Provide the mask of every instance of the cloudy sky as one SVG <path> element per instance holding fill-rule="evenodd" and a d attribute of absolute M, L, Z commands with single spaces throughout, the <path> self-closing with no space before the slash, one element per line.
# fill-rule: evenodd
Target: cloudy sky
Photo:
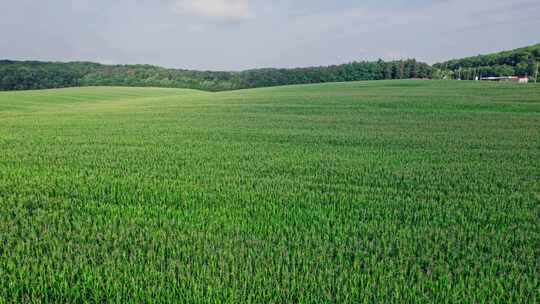
<path fill-rule="evenodd" d="M 453 58 L 519 47 L 540 42 L 540 0 L 386 0 L 313 0 L 46 0 L 0 0 L 0 58 L 70 61 L 79 60 L 107 63 L 145 63 L 177 68 L 224 70 L 237 70 L 262 67 L 284 67 L 326 65 L 360 60 L 395 59 L 412 57 L 431 63 Z"/>

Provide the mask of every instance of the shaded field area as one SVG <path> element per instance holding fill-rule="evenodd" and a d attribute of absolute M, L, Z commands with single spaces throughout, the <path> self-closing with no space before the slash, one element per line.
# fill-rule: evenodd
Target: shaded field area
<path fill-rule="evenodd" d="M 0 93 L 0 302 L 235 303 L 371 303 L 376 302 L 531 303 L 540 302 L 540 85 L 525 85 L 471 82 L 413 80 L 339 83 L 268 88 L 212 93 L 193 90 L 101 87 Z"/>

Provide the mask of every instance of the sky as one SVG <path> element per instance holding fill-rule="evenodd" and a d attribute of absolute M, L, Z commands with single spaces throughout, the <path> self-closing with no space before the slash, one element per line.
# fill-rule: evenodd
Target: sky
<path fill-rule="evenodd" d="M 536 0 L 330 0 L 79 0 L 0 0 L 0 59 L 59 61 L 91 61 L 109 64 L 151 64 L 165 67 L 207 70 L 240 70 L 265 67 L 298 67 L 327 65 L 366 60 L 389 60 L 411 58 L 430 63 L 504 50 L 540 43 L 540 1 Z"/>

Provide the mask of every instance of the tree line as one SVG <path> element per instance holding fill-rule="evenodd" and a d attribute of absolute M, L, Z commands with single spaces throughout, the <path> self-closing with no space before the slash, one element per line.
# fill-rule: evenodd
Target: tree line
<path fill-rule="evenodd" d="M 386 62 L 381 60 L 374 62 L 363 61 L 331 66 L 287 69 L 257 69 L 238 72 L 230 72 L 200 71 L 176 69 L 169 69 L 148 65 L 105 65 L 87 62 L 58 63 L 52 62 L 22 61 L 0 61 L 0 90 L 18 90 L 56 88 L 80 86 L 143 86 L 199 89 L 211 91 L 219 91 L 250 88 L 297 84 L 367 80 L 425 78 L 433 78 L 433 68 L 427 64 L 410 59 L 406 60 Z"/>
<path fill-rule="evenodd" d="M 527 76 L 533 79 L 539 78 L 538 71 L 540 64 L 540 44 L 527 47 L 486 55 L 481 55 L 459 59 L 452 60 L 445 62 L 436 64 L 433 66 L 443 78 L 471 80 L 477 77 L 519 76 Z"/>
<path fill-rule="evenodd" d="M 0 90 L 20 90 L 71 87 L 80 86 L 144 86 L 199 89 L 210 91 L 219 91 L 284 85 L 366 80 L 403 79 L 421 78 L 426 79 L 458 79 L 471 80 L 477 77 L 504 76 L 527 76 L 537 79 L 540 59 L 540 44 L 533 46 L 492 54 L 452 60 L 431 66 L 413 59 L 394 61 L 367 61 L 355 62 L 339 65 L 285 69 L 256 69 L 239 72 L 219 71 L 201 71 L 177 69 L 169 69 L 148 65 L 106 65 L 88 62 L 76 62 L 64 63 L 52 62 L 0 60 Z"/>

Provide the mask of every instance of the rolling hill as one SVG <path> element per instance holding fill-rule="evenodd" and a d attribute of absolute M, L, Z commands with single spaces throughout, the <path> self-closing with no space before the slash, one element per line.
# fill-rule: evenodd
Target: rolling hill
<path fill-rule="evenodd" d="M 453 78 L 472 79 L 476 76 L 484 77 L 497 76 L 511 76 L 515 75 L 522 76 L 528 76 L 534 79 L 538 78 L 538 72 L 540 60 L 540 44 L 532 46 L 491 54 L 452 60 L 434 65 L 435 68 L 444 72 L 449 72 L 449 76 Z"/>
<path fill-rule="evenodd" d="M 444 302 L 467 303 L 534 303 L 539 301 L 540 187 L 540 86 L 496 83 L 400 80 L 322 84 L 252 89 L 214 93 L 182 89 L 95 87 L 0 93 L 0 302 L 218 303 L 421 303 Z"/>
<path fill-rule="evenodd" d="M 257 69 L 238 72 L 216 71 L 198 71 L 178 69 L 169 69 L 148 65 L 105 65 L 88 62 L 72 62 L 68 63 L 50 62 L 0 60 L 0 91 L 38 89 L 89 86 L 119 86 L 185 88 L 213 91 L 222 91 L 251 88 L 299 84 L 368 80 L 409 79 L 413 78 L 434 79 L 473 79 L 477 76 L 485 77 L 492 76 L 509 76 L 513 75 L 528 76 L 536 80 L 540 59 L 540 44 L 494 54 L 458 59 L 436 64 L 432 66 L 412 59 L 387 62 L 381 60 L 374 62 L 363 61 L 331 66 L 287 69 Z"/>

